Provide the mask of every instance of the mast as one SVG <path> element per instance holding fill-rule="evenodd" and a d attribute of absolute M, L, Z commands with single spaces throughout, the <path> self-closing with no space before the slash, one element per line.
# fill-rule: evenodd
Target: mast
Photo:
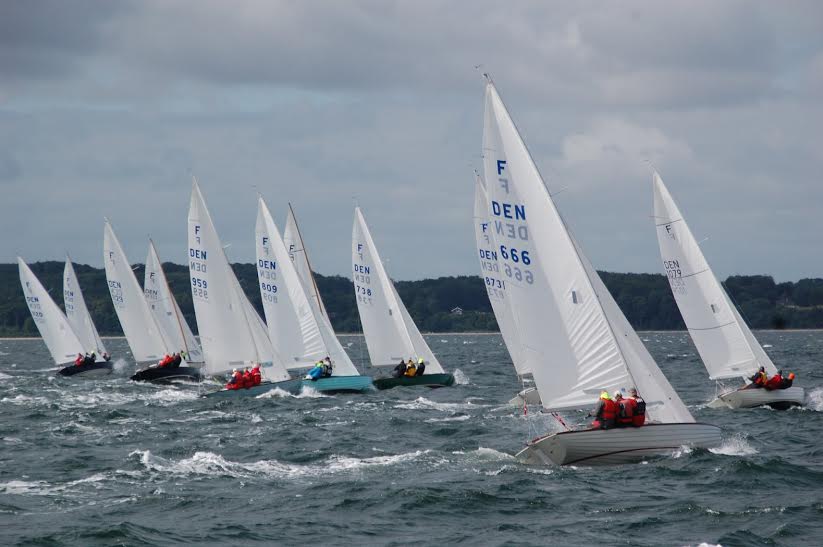
<path fill-rule="evenodd" d="M 323 315 L 328 316 L 327 312 L 322 301 L 319 290 L 314 277 L 313 272 L 304 242 L 291 204 L 289 201 L 288 205 L 291 216 L 294 221 L 302 252 L 303 252 L 308 266 L 308 272 L 316 297 L 319 309 Z"/>

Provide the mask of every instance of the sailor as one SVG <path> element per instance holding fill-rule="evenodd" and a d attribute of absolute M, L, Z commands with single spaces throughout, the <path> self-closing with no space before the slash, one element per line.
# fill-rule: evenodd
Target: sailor
<path fill-rule="evenodd" d="M 236 390 L 241 388 L 242 382 L 242 374 L 236 367 L 232 372 L 232 376 L 226 385 L 226 389 L 231 390 Z"/>
<path fill-rule="evenodd" d="M 752 382 L 749 387 L 760 388 L 764 387 L 768 379 L 763 366 L 761 366 L 757 372 L 751 377 L 748 379 Z"/>
<path fill-rule="evenodd" d="M 636 388 L 631 388 L 629 392 L 630 396 L 626 399 L 633 402 L 632 425 L 635 427 L 640 427 L 644 425 L 646 416 L 646 403 L 641 396 L 639 396 Z"/>
<path fill-rule="evenodd" d="M 790 372 L 787 377 L 784 378 L 780 388 L 778 389 L 786 389 L 792 386 L 795 375 L 793 372 Z"/>
<path fill-rule="evenodd" d="M 416 374 L 416 366 L 412 360 L 413 359 L 409 359 L 407 363 L 406 371 L 405 372 L 405 376 L 410 377 L 414 377 Z"/>
<path fill-rule="evenodd" d="M 421 356 L 418 360 L 417 369 L 415 375 L 417 376 L 421 376 L 424 374 L 425 368 L 425 364 L 424 360 Z"/>
<path fill-rule="evenodd" d="M 175 353 L 172 359 L 172 360 L 169 365 L 170 368 L 179 368 L 182 362 L 182 357 L 180 353 Z"/>
<path fill-rule="evenodd" d="M 247 389 L 253 386 L 253 379 L 251 369 L 247 367 L 244 372 L 242 376 L 242 387 Z"/>
<path fill-rule="evenodd" d="M 188 357 L 188 352 L 184 351 L 186 350 L 181 350 L 179 353 L 184 360 L 188 361 L 189 355 Z"/>
<path fill-rule="evenodd" d="M 405 375 L 406 367 L 406 363 L 402 358 L 398 365 L 393 369 L 392 377 L 399 378 Z"/>
<path fill-rule="evenodd" d="M 74 362 L 75 366 L 80 366 L 84 365 L 85 359 L 83 355 L 84 354 L 78 353 L 76 358 Z"/>
<path fill-rule="evenodd" d="M 784 379 L 782 375 L 782 371 L 778 370 L 776 374 L 767 380 L 764 386 L 766 390 L 771 390 L 782 389 Z"/>
<path fill-rule="evenodd" d="M 616 404 L 610 397 L 608 391 L 602 391 L 596 407 L 592 414 L 597 418 L 592 424 L 593 428 L 609 429 L 614 427 L 618 409 Z"/>
<path fill-rule="evenodd" d="M 326 356 L 323 361 L 323 377 L 331 377 L 333 373 L 333 366 L 329 356 Z"/>
<path fill-rule="evenodd" d="M 102 354 L 102 356 L 105 362 L 109 362 L 111 359 L 111 358 L 110 354 L 104 351 Z"/>
<path fill-rule="evenodd" d="M 251 373 L 253 382 L 252 385 L 255 386 L 260 385 L 262 381 L 261 367 L 259 363 L 255 363 Z"/>
<path fill-rule="evenodd" d="M 93 353 L 90 354 L 87 352 L 84 357 L 83 362 L 84 365 L 89 365 L 94 364 L 95 360 L 94 361 Z"/>
<path fill-rule="evenodd" d="M 307 373 L 305 379 L 315 381 L 322 377 L 324 368 L 324 361 L 318 361 Z"/>
<path fill-rule="evenodd" d="M 618 407 L 618 411 L 616 419 L 616 423 L 617 427 L 630 427 L 633 423 L 633 408 L 628 398 L 624 399 L 621 391 L 615 391 L 613 398 Z"/>
<path fill-rule="evenodd" d="M 172 359 L 170 355 L 168 353 L 164 355 L 164 356 L 158 363 L 158 367 L 165 367 L 170 363 Z"/>

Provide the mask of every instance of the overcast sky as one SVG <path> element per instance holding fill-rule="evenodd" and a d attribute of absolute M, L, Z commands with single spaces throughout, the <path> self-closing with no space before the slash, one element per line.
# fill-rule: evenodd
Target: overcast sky
<path fill-rule="evenodd" d="M 103 216 L 109 216 L 132 262 L 145 262 L 148 234 L 155 239 L 163 260 L 185 263 L 190 176 L 196 174 L 232 261 L 254 260 L 255 187 L 263 193 L 281 227 L 288 201 L 293 202 L 314 267 L 323 274 L 349 274 L 351 226 L 355 199 L 361 205 L 392 276 L 401 279 L 478 273 L 472 224 L 473 168 L 480 168 L 484 83 L 476 65 L 491 73 L 548 184 L 574 232 L 598 270 L 661 272 L 652 214 L 651 162 L 660 172 L 694 232 L 718 275 L 767 273 L 786 281 L 823 274 L 823 2 L 616 2 L 238 1 L 147 1 L 134 2 L 0 1 L 0 261 L 61 259 L 68 250 L 76 261 L 101 267 Z"/>

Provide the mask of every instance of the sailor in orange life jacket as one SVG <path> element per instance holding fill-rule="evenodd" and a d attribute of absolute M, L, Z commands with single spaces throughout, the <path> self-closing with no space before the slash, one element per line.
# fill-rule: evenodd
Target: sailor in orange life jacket
<path fill-rule="evenodd" d="M 256 363 L 253 368 L 251 372 L 252 378 L 252 386 L 256 386 L 261 384 L 262 378 L 260 364 Z"/>
<path fill-rule="evenodd" d="M 636 388 L 631 388 L 629 392 L 630 394 L 626 401 L 631 401 L 632 409 L 632 425 L 635 427 L 640 427 L 644 425 L 646 416 L 646 404 L 642 397 L 638 395 Z"/>
<path fill-rule="evenodd" d="M 232 373 L 232 377 L 231 378 L 226 385 L 226 389 L 231 390 L 236 390 L 242 388 L 242 374 L 239 370 L 235 368 Z"/>
<path fill-rule="evenodd" d="M 633 421 L 633 409 L 632 405 L 629 401 L 629 399 L 624 399 L 621 391 L 616 391 L 613 396 L 614 401 L 618 407 L 618 411 L 616 421 L 617 427 L 628 427 L 632 425 Z"/>
<path fill-rule="evenodd" d="M 773 390 L 780 389 L 783 384 L 783 380 L 782 371 L 778 370 L 776 374 L 767 380 L 764 386 L 766 390 Z"/>
<path fill-rule="evenodd" d="M 618 406 L 610 397 L 607 391 L 601 392 L 599 401 L 593 413 L 596 419 L 592 424 L 593 429 L 610 429 L 614 427 L 618 412 Z"/>
<path fill-rule="evenodd" d="M 757 372 L 751 377 L 749 379 L 752 383 L 746 387 L 755 388 L 761 388 L 765 387 L 768 378 L 765 372 L 765 369 L 762 365 Z"/>

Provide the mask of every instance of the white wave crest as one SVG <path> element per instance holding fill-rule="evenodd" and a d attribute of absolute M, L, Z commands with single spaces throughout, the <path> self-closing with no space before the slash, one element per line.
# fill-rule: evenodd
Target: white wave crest
<path fill-rule="evenodd" d="M 137 450 L 130 453 L 128 457 L 138 457 L 143 466 L 151 471 L 181 475 L 194 475 L 225 476 L 248 479 L 261 477 L 268 478 L 288 478 L 311 477 L 359 470 L 366 468 L 388 466 L 415 460 L 429 451 L 418 451 L 410 453 L 361 458 L 338 455 L 331 456 L 324 462 L 305 465 L 284 463 L 276 460 L 264 460 L 248 463 L 230 461 L 217 454 L 210 452 L 196 452 L 193 456 L 176 461 L 153 455 L 149 450 Z"/>
<path fill-rule="evenodd" d="M 47 495 L 51 494 L 55 491 L 47 485 L 48 483 L 41 481 L 23 481 L 13 480 L 4 483 L 0 483 L 0 493 L 22 495 Z"/>
<path fill-rule="evenodd" d="M 815 389 L 808 391 L 806 395 L 806 407 L 809 409 L 820 412 L 823 411 L 823 388 L 815 388 Z"/>
<path fill-rule="evenodd" d="M 427 423 L 454 422 L 458 422 L 470 420 L 470 416 L 466 415 L 455 416 L 442 418 L 432 418 L 424 420 Z"/>
<path fill-rule="evenodd" d="M 459 369 L 455 369 L 453 374 L 455 381 L 455 385 L 468 385 L 470 382 L 468 376 L 463 372 Z"/>
<path fill-rule="evenodd" d="M 122 373 L 126 371 L 126 368 L 130 366 L 126 360 L 122 358 L 117 358 L 114 362 L 112 366 L 113 372 L 118 373 Z"/>
<path fill-rule="evenodd" d="M 732 456 L 747 456 L 757 454 L 758 450 L 751 446 L 743 436 L 736 435 L 723 441 L 719 447 L 711 448 L 708 450 L 714 454 Z"/>
<path fill-rule="evenodd" d="M 441 411 L 452 412 L 463 410 L 476 408 L 479 406 L 486 406 L 484 405 L 475 405 L 469 401 L 464 403 L 441 403 L 433 401 L 421 396 L 413 401 L 400 403 L 394 406 L 393 408 L 411 410 L 432 409 Z"/>
<path fill-rule="evenodd" d="M 0 372 L 0 380 L 4 380 L 13 378 L 13 376 L 11 375 Z"/>

